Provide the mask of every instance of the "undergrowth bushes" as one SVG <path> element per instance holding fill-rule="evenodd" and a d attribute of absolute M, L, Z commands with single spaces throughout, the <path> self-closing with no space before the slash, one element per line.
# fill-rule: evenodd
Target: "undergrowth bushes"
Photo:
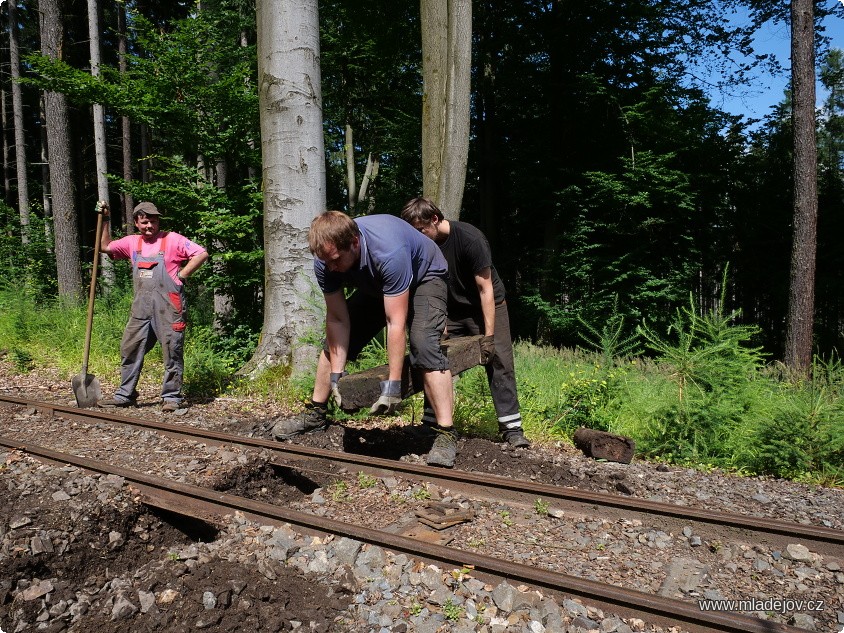
<path fill-rule="evenodd" d="M 610 318 L 600 330 L 585 327 L 595 351 L 544 347 L 520 341 L 515 347 L 520 404 L 526 432 L 534 441 L 568 441 L 575 428 L 584 426 L 629 436 L 636 441 L 638 456 L 694 466 L 712 466 L 750 474 L 764 474 L 844 486 L 844 365 L 836 358 L 816 361 L 810 380 L 794 381 L 777 365 L 770 365 L 752 344 L 755 328 L 735 324 L 735 314 L 699 313 L 691 301 L 664 333 L 643 326 L 636 334 L 621 337 L 622 324 Z M 20 373 L 39 367 L 58 368 L 68 380 L 80 370 L 86 307 L 67 308 L 41 298 L 41 293 L 24 283 L 20 288 L 0 288 L 0 350 Z M 297 402 L 309 397 L 314 378 L 291 380 L 289 368 L 273 368 L 247 384 L 234 382 L 235 373 L 251 355 L 258 337 L 246 329 L 217 333 L 206 314 L 189 314 L 186 348 L 185 392 L 195 397 L 234 392 Z M 131 302 L 131 289 L 124 286 L 97 300 L 89 370 L 106 384 L 116 384 L 119 376 L 119 345 Z M 464 434 L 497 438 L 497 420 L 484 370 L 476 366 L 456 381 L 455 422 Z M 383 342 L 375 341 L 348 371 L 356 371 L 387 362 Z M 148 356 L 141 380 L 159 384 L 163 370 L 158 346 Z M 401 409 L 401 415 L 419 420 L 423 398 L 417 396 Z M 204 310 L 207 300 L 190 301 L 191 310 Z"/>

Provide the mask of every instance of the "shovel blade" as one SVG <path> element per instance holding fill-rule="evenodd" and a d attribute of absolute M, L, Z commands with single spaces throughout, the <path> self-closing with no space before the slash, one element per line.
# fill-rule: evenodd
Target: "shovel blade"
<path fill-rule="evenodd" d="M 73 377 L 72 384 L 78 407 L 85 408 L 96 406 L 97 402 L 102 399 L 102 392 L 100 384 L 98 380 L 93 374 L 81 373 Z"/>

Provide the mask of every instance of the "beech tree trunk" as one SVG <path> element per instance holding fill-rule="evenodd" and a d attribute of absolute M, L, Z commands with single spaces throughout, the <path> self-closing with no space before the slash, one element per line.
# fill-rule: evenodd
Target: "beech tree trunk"
<path fill-rule="evenodd" d="M 815 110 L 816 90 L 815 85 L 813 0 L 791 0 L 791 33 L 794 154 L 794 212 L 788 319 L 785 347 L 785 364 L 796 373 L 807 375 L 811 366 L 814 313 L 818 202 L 817 193 L 817 151 Z"/>
<path fill-rule="evenodd" d="M 83 298 L 79 251 L 78 218 L 71 160 L 68 111 L 65 95 L 57 92 L 45 91 L 45 105 L 50 181 L 52 195 L 58 287 L 59 297 L 70 303 L 79 302 Z M 39 0 L 39 11 L 41 18 L 41 33 L 42 53 L 52 59 L 61 59 L 63 44 L 63 8 L 61 0 Z"/>
<path fill-rule="evenodd" d="M 92 108 L 93 112 L 94 142 L 98 200 L 102 200 L 110 203 L 110 196 L 107 178 L 107 155 L 105 121 L 104 109 L 102 104 L 95 103 Z M 96 78 L 100 76 L 101 57 L 100 52 L 99 13 L 98 0 L 87 0 L 89 31 L 89 40 L 91 71 L 92 76 Z M 103 252 L 99 259 L 99 267 L 106 290 L 113 287 L 115 282 L 114 271 L 111 258 Z M 94 240 L 100 239 L 100 235 L 94 235 Z"/>
<path fill-rule="evenodd" d="M 268 365 L 289 364 L 295 372 L 300 373 L 313 367 L 317 351 L 303 342 L 304 334 L 316 330 L 321 319 L 312 306 L 322 302 L 314 297 L 316 288 L 307 237 L 311 220 L 325 209 L 325 166 L 320 65 L 318 0 L 289 0 L 278 4 L 268 0 L 257 0 L 258 85 L 263 169 L 265 272 L 264 314 L 261 341 L 253 357 L 243 371 L 253 371 Z"/>
<path fill-rule="evenodd" d="M 423 69 L 422 149 L 423 167 L 423 194 L 432 199 L 447 217 L 458 218 L 461 210 L 468 156 L 472 25 L 472 13 L 471 0 L 421 0 L 421 14 Z"/>

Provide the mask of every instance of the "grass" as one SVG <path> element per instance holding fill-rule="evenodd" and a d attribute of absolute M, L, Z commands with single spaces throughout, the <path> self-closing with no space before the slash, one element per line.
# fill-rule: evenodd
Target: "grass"
<path fill-rule="evenodd" d="M 649 332 L 653 346 L 651 357 L 610 358 L 606 353 L 538 346 L 524 341 L 515 345 L 516 372 L 525 434 L 534 442 L 567 442 L 580 425 L 625 435 L 637 441 L 637 456 L 702 468 L 719 468 L 742 474 L 766 474 L 822 485 L 844 487 L 844 364 L 836 357 L 815 361 L 811 380 L 796 380 L 778 365 L 767 363 L 745 346 L 749 331 L 731 327 L 726 316 L 691 314 L 691 307 L 678 316 L 679 340 Z M 53 302 L 37 300 L 27 289 L 0 289 L 0 350 L 20 374 L 42 367 L 56 370 L 69 382 L 81 369 L 87 307 L 68 308 Z M 310 395 L 313 376 L 292 379 L 289 367 L 272 367 L 251 380 L 237 380 L 236 371 L 253 350 L 244 348 L 232 356 L 233 342 L 221 346 L 214 330 L 189 314 L 185 356 L 185 391 L 188 396 L 211 397 L 224 394 L 276 401 L 295 407 Z M 119 291 L 97 299 L 88 371 L 106 384 L 118 382 L 120 341 L 131 304 L 131 292 Z M 477 366 L 456 380 L 455 422 L 462 434 L 493 439 L 498 437 L 497 419 L 484 370 Z M 158 345 L 148 354 L 142 379 L 147 384 L 160 384 L 163 368 Z M 383 345 L 375 341 L 349 371 L 357 371 L 385 362 Z M 423 398 L 418 394 L 399 410 L 404 420 L 420 418 Z"/>

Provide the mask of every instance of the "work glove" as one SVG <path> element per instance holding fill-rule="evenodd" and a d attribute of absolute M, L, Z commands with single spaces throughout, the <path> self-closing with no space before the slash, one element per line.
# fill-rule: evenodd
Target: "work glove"
<path fill-rule="evenodd" d="M 487 364 L 492 361 L 495 355 L 495 348 L 494 335 L 483 336 L 480 342 L 480 360 L 481 364 Z"/>
<path fill-rule="evenodd" d="M 339 380 L 348 373 L 344 371 L 342 372 L 332 372 L 330 375 L 330 394 L 334 401 L 337 408 L 342 408 L 342 398 L 339 389 Z"/>
<path fill-rule="evenodd" d="M 381 388 L 381 394 L 377 401 L 370 407 L 370 413 L 375 415 L 392 414 L 402 401 L 401 392 L 401 380 L 388 380 L 380 382 Z"/>
<path fill-rule="evenodd" d="M 97 202 L 96 209 L 96 213 L 101 214 L 106 218 L 109 217 L 109 204 L 105 201 L 101 200 Z"/>

